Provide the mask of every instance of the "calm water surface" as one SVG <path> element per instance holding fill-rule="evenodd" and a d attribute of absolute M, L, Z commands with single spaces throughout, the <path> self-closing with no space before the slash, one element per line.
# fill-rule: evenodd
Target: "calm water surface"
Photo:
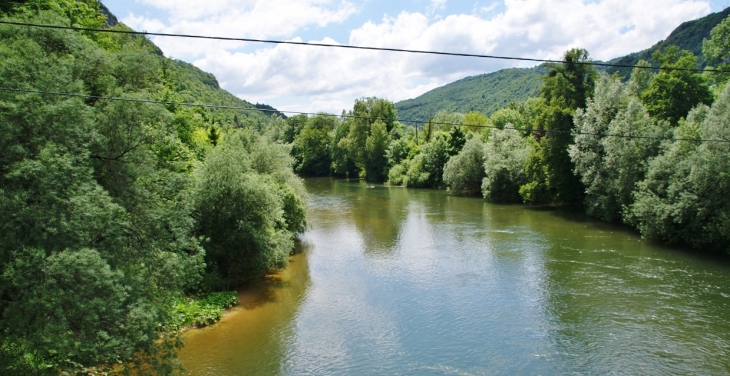
<path fill-rule="evenodd" d="M 419 375 L 608 374 L 730 374 L 730 269 L 727 262 L 699 257 L 680 250 L 651 245 L 626 229 L 596 222 L 579 215 L 516 206 L 488 204 L 479 199 L 450 197 L 446 192 L 370 186 L 363 182 L 312 178 L 306 182 L 310 194 L 309 229 L 301 238 L 304 252 L 294 257 L 288 269 L 239 294 L 243 304 L 214 327 L 188 332 L 180 356 L 190 375 Z"/>

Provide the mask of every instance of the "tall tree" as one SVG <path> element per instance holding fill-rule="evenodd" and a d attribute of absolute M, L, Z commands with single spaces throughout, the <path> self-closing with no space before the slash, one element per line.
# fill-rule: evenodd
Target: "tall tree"
<path fill-rule="evenodd" d="M 527 163 L 534 165 L 527 170 L 531 171 L 528 184 L 521 188 L 524 200 L 533 202 L 548 201 L 580 205 L 582 200 L 583 188 L 581 181 L 573 173 L 574 166 L 568 154 L 568 146 L 573 143 L 573 115 L 578 108 L 585 108 L 587 99 L 592 96 L 597 72 L 590 62 L 589 53 L 583 49 L 573 49 L 565 52 L 563 64 L 552 64 L 548 73 L 543 79 L 542 97 L 544 102 L 537 119 L 539 143 Z"/>
<path fill-rule="evenodd" d="M 386 126 L 384 122 L 378 120 L 372 125 L 370 134 L 366 141 L 366 155 L 365 166 L 366 174 L 365 178 L 370 181 L 382 182 L 387 180 L 388 166 L 388 161 L 386 155 L 390 139 L 389 135 L 386 131 Z"/>
<path fill-rule="evenodd" d="M 708 105 L 712 103 L 712 95 L 706 81 L 700 73 L 689 71 L 685 69 L 697 69 L 697 57 L 687 50 L 682 50 L 675 46 L 667 46 L 663 52 L 657 51 L 653 56 L 654 60 L 658 61 L 664 69 L 654 76 L 648 88 L 643 92 L 641 99 L 651 115 L 656 118 L 669 121 L 672 125 L 676 126 L 681 118 L 686 117 L 690 109 L 701 103 Z"/>

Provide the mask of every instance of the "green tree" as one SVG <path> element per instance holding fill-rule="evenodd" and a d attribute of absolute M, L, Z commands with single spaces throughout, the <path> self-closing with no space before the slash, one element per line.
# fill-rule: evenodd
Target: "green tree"
<path fill-rule="evenodd" d="M 352 123 L 350 120 L 343 121 L 336 127 L 332 141 L 332 170 L 334 174 L 342 176 L 357 176 L 357 168 L 353 159 L 349 153 L 349 142 L 348 135 L 349 135 Z"/>
<path fill-rule="evenodd" d="M 450 157 L 449 150 L 449 135 L 446 133 L 437 133 L 432 141 L 424 145 L 421 150 L 422 160 L 422 171 L 428 175 L 428 178 L 425 182 L 425 186 L 436 188 L 443 186 L 443 174 L 444 168 Z"/>
<path fill-rule="evenodd" d="M 519 202 L 521 198 L 520 193 L 520 186 L 528 182 L 525 167 L 526 161 L 530 152 L 530 141 L 522 136 L 519 131 L 507 127 L 503 129 L 495 129 L 485 145 L 484 177 L 482 183 L 482 193 L 485 199 L 495 202 Z"/>
<path fill-rule="evenodd" d="M 651 161 L 644 181 L 640 182 L 634 195 L 636 200 L 631 207 L 630 223 L 637 227 L 644 237 L 661 240 L 671 244 L 688 244 L 695 248 L 726 253 L 730 251 L 730 221 L 727 214 L 730 209 L 730 176 L 727 171 L 727 161 L 730 156 L 730 145 L 724 142 L 698 142 L 693 139 L 730 140 L 730 86 L 726 86 L 718 99 L 709 110 L 704 104 L 693 109 L 674 131 L 677 140 L 666 144 L 662 153 Z"/>
<path fill-rule="evenodd" d="M 170 322 L 167 305 L 184 291 L 197 287 L 203 265 L 203 251 L 194 234 L 189 196 L 194 184 L 190 169 L 194 156 L 177 135 L 178 129 L 166 107 L 150 104 L 82 100 L 68 97 L 3 92 L 0 96 L 0 189 L 1 238 L 0 249 L 0 372 L 14 374 L 75 372 L 84 367 L 129 360 L 136 351 L 152 351 L 160 337 L 175 338 L 164 326 Z M 133 85 L 114 87 L 115 56 L 101 50 L 96 41 L 81 34 L 64 31 L 0 27 L 0 78 L 6 85 L 31 89 L 74 93 L 119 90 L 115 95 L 150 100 L 149 94 Z M 53 11 L 40 11 L 33 16 L 45 23 L 60 24 L 69 21 Z"/>
<path fill-rule="evenodd" d="M 455 156 L 460 152 L 464 146 L 466 142 L 466 134 L 462 131 L 460 126 L 454 126 L 451 130 L 449 136 L 449 156 Z"/>
<path fill-rule="evenodd" d="M 528 158 L 528 183 L 520 189 L 525 201 L 532 202 L 549 201 L 574 205 L 581 205 L 583 189 L 581 182 L 573 173 L 574 166 L 568 154 L 568 147 L 573 141 L 571 132 L 574 127 L 573 116 L 575 109 L 586 107 L 586 101 L 593 93 L 595 79 L 597 74 L 594 68 L 589 64 L 590 60 L 587 51 L 582 49 L 571 49 L 564 54 L 564 63 L 550 65 L 550 69 L 544 80 L 542 91 L 543 105 L 537 119 L 537 128 L 543 132 L 539 134 L 539 146 L 533 149 L 537 154 Z"/>
<path fill-rule="evenodd" d="M 482 181 L 485 176 L 484 163 L 485 156 L 484 145 L 480 137 L 471 137 L 465 144 L 462 150 L 456 155 L 450 158 L 444 169 L 443 182 L 451 188 L 451 193 L 457 195 L 479 195 L 481 192 L 481 187 Z"/>
<path fill-rule="evenodd" d="M 297 161 L 296 170 L 302 173 L 315 176 L 325 176 L 329 175 L 332 163 L 332 141 L 331 134 L 334 130 L 336 126 L 336 119 L 326 114 L 318 114 L 308 120 L 306 125 L 302 131 L 296 138 L 292 150 L 292 154 Z"/>
<path fill-rule="evenodd" d="M 626 85 L 604 73 L 597 82 L 595 96 L 588 103 L 587 108 L 577 110 L 574 119 L 576 126 L 575 144 L 571 145 L 569 152 L 575 166 L 575 171 L 585 186 L 585 206 L 587 213 L 607 221 L 621 221 L 624 217 L 624 212 L 633 201 L 633 193 L 638 182 L 644 179 L 648 161 L 659 153 L 659 137 L 665 136 L 661 126 L 656 125 L 638 99 L 629 95 L 629 90 Z M 619 137 L 601 136 L 607 134 Z"/>
<path fill-rule="evenodd" d="M 730 71 L 730 17 L 725 19 L 710 31 L 710 39 L 703 39 L 702 52 L 706 60 L 710 63 L 716 64 L 716 68 L 727 71 Z M 730 77 L 728 73 L 722 73 L 718 81 L 723 82 L 727 80 Z"/>
<path fill-rule="evenodd" d="M 367 137 L 365 149 L 366 151 L 366 158 L 365 163 L 366 179 L 370 181 L 383 182 L 387 180 L 388 166 L 388 162 L 386 154 L 388 145 L 390 140 L 390 136 L 386 131 L 386 124 L 378 119 L 372 126 L 369 136 Z"/>
<path fill-rule="evenodd" d="M 470 131 L 476 133 L 480 133 L 484 132 L 485 134 L 489 133 L 490 128 L 486 128 L 489 124 L 489 118 L 484 114 L 475 110 L 464 115 L 461 121 L 465 128 Z"/>
<path fill-rule="evenodd" d="M 249 131 L 239 131 L 231 134 L 224 143 L 211 151 L 199 173 L 199 181 L 195 196 L 195 212 L 198 234 L 205 237 L 207 277 L 206 282 L 209 288 L 231 288 L 242 282 L 261 275 L 270 269 L 284 267 L 292 250 L 295 232 L 303 230 L 304 217 L 303 200 L 296 194 L 302 190 L 300 181 L 292 174 L 292 160 L 283 146 L 270 143 Z"/>
<path fill-rule="evenodd" d="M 337 146 L 347 151 L 348 156 L 354 163 L 361 177 L 365 177 L 369 174 L 366 169 L 369 160 L 374 157 L 367 155 L 367 140 L 370 135 L 372 126 L 378 121 L 384 124 L 386 128 L 386 135 L 392 130 L 397 121 L 395 108 L 392 102 L 382 99 L 372 97 L 357 99 L 350 114 L 351 118 L 349 122 L 349 132 L 346 138 L 339 141 Z"/>
<path fill-rule="evenodd" d="M 677 69 L 697 69 L 697 59 L 690 51 L 682 50 L 675 46 L 669 46 L 664 49 L 663 53 L 658 51 L 653 56 L 654 60 L 658 61 L 665 70 L 660 71 L 652 80 L 647 89 L 643 92 L 641 99 L 651 115 L 659 119 L 668 121 L 676 127 L 680 118 L 686 117 L 690 109 L 701 103 L 708 105 L 712 103 L 712 95 L 706 82 L 701 74 L 690 71 Z"/>
<path fill-rule="evenodd" d="M 639 67 L 634 68 L 629 81 L 627 88 L 630 94 L 640 99 L 644 92 L 648 89 L 650 84 L 652 80 L 655 75 L 649 68 L 651 67 L 651 64 L 644 60 L 640 60 L 637 64 Z M 640 67 L 646 67 L 644 68 L 638 68 Z"/>

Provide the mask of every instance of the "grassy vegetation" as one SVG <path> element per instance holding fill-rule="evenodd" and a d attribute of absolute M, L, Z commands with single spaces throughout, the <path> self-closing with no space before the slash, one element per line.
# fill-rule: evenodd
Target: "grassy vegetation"
<path fill-rule="evenodd" d="M 173 320 L 171 326 L 177 329 L 179 329 L 191 326 L 198 327 L 204 327 L 212 324 L 220 320 L 225 310 L 238 304 L 237 292 L 233 291 L 226 291 L 212 293 L 205 297 L 200 299 L 188 298 L 180 298 L 172 308 Z"/>

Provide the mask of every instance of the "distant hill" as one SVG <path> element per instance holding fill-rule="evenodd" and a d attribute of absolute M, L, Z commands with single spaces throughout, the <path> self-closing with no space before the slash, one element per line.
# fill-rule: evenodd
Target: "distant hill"
<path fill-rule="evenodd" d="M 681 25 L 672 31 L 666 39 L 657 43 L 648 49 L 610 60 L 608 63 L 626 65 L 635 65 L 642 59 L 650 62 L 655 65 L 657 64 L 650 58 L 654 52 L 660 50 L 669 45 L 675 45 L 692 52 L 698 59 L 700 66 L 704 68 L 706 65 L 706 61 L 702 52 L 702 45 L 703 39 L 709 39 L 710 30 L 730 15 L 730 8 L 727 8 L 721 12 L 714 13 L 699 19 L 682 23 Z M 623 77 L 629 77 L 631 73 L 631 68 L 608 68 L 606 71 L 610 73 L 618 72 Z"/>
<path fill-rule="evenodd" d="M 222 125 L 245 126 L 261 126 L 270 116 L 277 115 L 286 118 L 284 114 L 267 104 L 253 104 L 241 99 L 221 88 L 215 76 L 198 68 L 193 65 L 180 60 L 165 58 L 168 68 L 173 76 L 176 83 L 175 91 L 180 97 L 179 101 L 190 103 L 206 104 L 220 106 L 241 107 L 245 109 L 209 109 L 215 119 Z M 107 7 L 100 3 L 100 11 L 106 16 L 108 25 L 132 31 L 129 27 L 119 22 L 117 18 Z M 162 51 L 150 40 L 145 41 L 151 51 L 158 55 L 163 56 Z M 268 111 L 263 112 L 256 109 L 263 109 Z"/>
<path fill-rule="evenodd" d="M 521 101 L 538 95 L 542 84 L 541 75 L 547 71 L 540 66 L 532 68 L 512 68 L 481 75 L 468 77 L 432 90 L 416 98 L 395 103 L 399 118 L 425 121 L 440 110 L 464 113 L 475 110 L 491 115 L 495 111 L 503 107 L 512 100 Z M 699 57 L 699 62 L 703 68 L 706 62 L 702 53 L 702 40 L 708 38 L 711 29 L 730 15 L 730 7 L 721 12 L 714 13 L 699 19 L 683 23 L 669 34 L 666 40 L 661 41 L 648 49 L 610 60 L 611 64 L 635 65 L 642 59 L 652 62 L 651 54 L 669 45 L 675 45 L 692 52 Z M 610 73 L 618 72 L 622 77 L 629 78 L 632 68 L 610 68 L 605 70 Z"/>
<path fill-rule="evenodd" d="M 505 106 L 512 100 L 522 101 L 538 95 L 543 81 L 539 78 L 547 71 L 542 67 L 532 68 L 513 68 L 482 75 L 468 77 L 432 90 L 416 98 L 395 103 L 399 118 L 404 119 L 426 120 L 440 110 L 465 113 L 472 111 L 478 111 L 489 114 Z"/>
<path fill-rule="evenodd" d="M 239 98 L 220 87 L 218 82 L 213 74 L 205 72 L 191 64 L 178 60 L 171 59 L 171 70 L 175 77 L 175 81 L 178 82 L 177 93 L 182 96 L 182 102 L 201 103 L 220 106 L 243 107 L 248 109 L 243 110 L 231 109 L 210 109 L 215 117 L 223 124 L 232 124 L 236 126 L 253 125 L 259 125 L 263 121 L 274 114 L 285 118 L 286 116 L 270 106 L 263 104 L 252 104 Z M 269 111 L 263 112 L 255 109 L 264 109 Z"/>

